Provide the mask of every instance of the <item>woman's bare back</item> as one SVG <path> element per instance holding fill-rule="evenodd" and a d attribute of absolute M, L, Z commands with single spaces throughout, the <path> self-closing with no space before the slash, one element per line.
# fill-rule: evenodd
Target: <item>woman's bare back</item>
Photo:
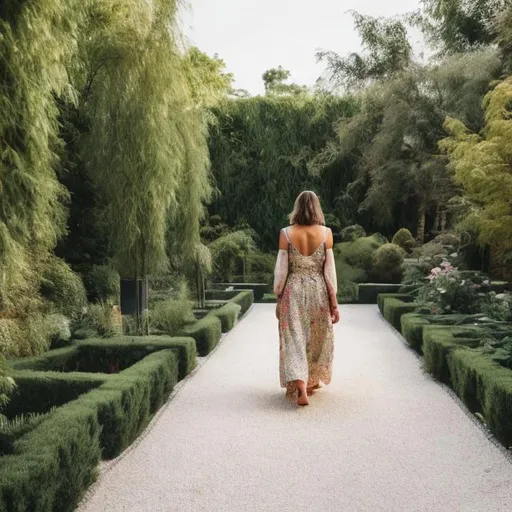
<path fill-rule="evenodd" d="M 287 231 L 290 242 L 302 255 L 307 256 L 313 255 L 324 242 L 328 243 L 326 248 L 332 248 L 332 236 L 329 229 L 327 239 L 326 241 L 326 228 L 321 225 L 294 225 L 287 228 Z M 281 249 L 287 249 L 288 240 L 287 240 L 285 235 L 282 231 L 279 245 Z"/>

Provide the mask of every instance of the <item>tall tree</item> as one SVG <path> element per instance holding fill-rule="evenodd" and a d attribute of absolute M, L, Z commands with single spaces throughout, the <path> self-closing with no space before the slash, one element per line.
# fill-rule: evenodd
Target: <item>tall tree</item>
<path fill-rule="evenodd" d="M 351 88 L 356 87 L 361 88 L 376 80 L 391 77 L 396 73 L 405 69 L 411 64 L 412 56 L 412 49 L 407 37 L 407 30 L 402 20 L 368 16 L 352 11 L 356 29 L 361 39 L 363 50 L 363 54 L 353 53 L 343 57 L 331 51 L 323 50 L 317 53 L 317 61 L 326 62 L 331 83 L 338 87 Z"/>
<path fill-rule="evenodd" d="M 477 49 L 494 42 L 496 35 L 496 18 L 505 8 L 508 0 L 422 0 L 423 9 L 415 13 L 410 19 L 422 29 L 427 38 L 428 42 L 442 54 L 460 53 Z"/>
<path fill-rule="evenodd" d="M 456 180 L 463 188 L 466 199 L 470 201 L 470 214 L 462 221 L 466 227 L 476 229 L 481 245 L 490 245 L 496 258 L 501 264 L 512 261 L 512 119 L 510 108 L 512 101 L 512 78 L 507 78 L 496 86 L 485 98 L 486 118 L 485 127 L 480 134 L 472 132 L 460 121 L 452 118 L 447 119 L 445 126 L 451 136 L 441 141 L 441 148 L 449 155 L 450 165 L 454 172 Z"/>
<path fill-rule="evenodd" d="M 345 190 L 343 197 L 346 204 L 348 191 L 355 195 L 353 202 L 360 203 L 360 210 L 372 212 L 376 226 L 385 229 L 397 229 L 397 222 L 410 222 L 415 218 L 417 239 L 424 240 L 426 215 L 433 217 L 434 227 L 444 224 L 443 206 L 454 192 L 450 174 L 446 170 L 446 160 L 438 151 L 437 143 L 444 136 L 443 123 L 446 115 L 456 112 L 478 129 L 483 125 L 483 114 L 480 103 L 489 83 L 497 74 L 500 64 L 495 52 L 488 51 L 459 57 L 431 67 L 414 66 L 390 79 L 378 82 L 361 94 L 362 112 L 353 118 L 342 120 L 338 126 L 337 139 L 331 142 L 313 165 L 317 169 L 336 160 L 352 158 L 359 172 L 358 179 Z"/>
<path fill-rule="evenodd" d="M 285 83 L 289 79 L 291 75 L 290 71 L 283 69 L 281 65 L 277 67 L 267 70 L 262 77 L 264 82 L 265 90 L 267 95 L 299 94 L 307 91 L 307 87 L 298 85 L 293 83 Z"/>

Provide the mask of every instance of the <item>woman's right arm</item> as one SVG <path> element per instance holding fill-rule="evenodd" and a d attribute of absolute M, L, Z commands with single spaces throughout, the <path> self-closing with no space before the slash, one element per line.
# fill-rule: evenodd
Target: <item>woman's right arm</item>
<path fill-rule="evenodd" d="M 288 243 L 284 231 L 281 230 L 279 242 L 279 250 L 276 262 L 274 274 L 274 284 L 273 289 L 274 293 L 277 297 L 276 315 L 279 319 L 279 309 L 281 297 L 285 287 L 288 274 Z"/>

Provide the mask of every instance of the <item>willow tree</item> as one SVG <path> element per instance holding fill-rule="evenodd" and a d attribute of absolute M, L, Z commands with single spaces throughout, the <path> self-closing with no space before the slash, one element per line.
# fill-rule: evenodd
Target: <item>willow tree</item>
<path fill-rule="evenodd" d="M 55 97 L 67 97 L 70 102 L 77 99 L 69 82 L 68 68 L 76 53 L 78 35 L 84 14 L 83 2 L 72 0 L 57 2 L 50 0 L 30 1 L 4 0 L 0 6 L 0 246 L 0 308 L 14 308 L 25 313 L 38 305 L 38 264 L 45 259 L 65 230 L 66 210 L 63 203 L 69 198 L 66 189 L 60 185 L 56 175 L 57 153 L 60 144 L 58 118 Z"/>
<path fill-rule="evenodd" d="M 480 244 L 490 246 L 499 265 L 512 261 L 512 118 L 510 112 L 510 106 L 512 102 L 512 78 L 506 78 L 485 96 L 486 122 L 481 134 L 471 132 L 461 121 L 451 118 L 446 121 L 446 128 L 451 136 L 441 141 L 441 148 L 449 155 L 450 165 L 454 172 L 456 180 L 463 188 L 465 198 L 470 202 L 469 214 L 463 221 L 464 226 L 477 230 Z"/>
<path fill-rule="evenodd" d="M 86 62 L 82 79 L 89 91 L 84 107 L 90 128 L 83 138 L 82 149 L 88 171 L 102 199 L 102 218 L 109 235 L 115 265 L 122 277 L 136 280 L 165 270 L 168 265 L 166 237 L 170 220 L 180 224 L 183 247 L 192 247 L 197 240 L 203 199 L 211 192 L 208 177 L 208 153 L 205 122 L 202 112 L 194 102 L 194 95 L 191 87 L 188 62 L 180 51 L 179 33 L 174 25 L 177 3 L 173 0 L 154 2 L 120 0 L 107 16 L 94 16 L 94 11 L 90 13 L 93 23 L 83 40 Z M 104 8 L 101 2 L 91 4 L 91 9 L 102 13 Z M 130 10 L 121 9 L 131 4 Z"/>

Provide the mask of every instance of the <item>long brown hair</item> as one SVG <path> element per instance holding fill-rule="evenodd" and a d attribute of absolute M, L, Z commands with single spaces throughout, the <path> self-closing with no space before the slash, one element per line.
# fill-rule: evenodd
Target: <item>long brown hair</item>
<path fill-rule="evenodd" d="M 318 196 L 313 191 L 303 191 L 296 199 L 293 211 L 289 216 L 290 224 L 309 225 L 314 225 L 316 224 L 325 225 L 325 220 Z"/>

